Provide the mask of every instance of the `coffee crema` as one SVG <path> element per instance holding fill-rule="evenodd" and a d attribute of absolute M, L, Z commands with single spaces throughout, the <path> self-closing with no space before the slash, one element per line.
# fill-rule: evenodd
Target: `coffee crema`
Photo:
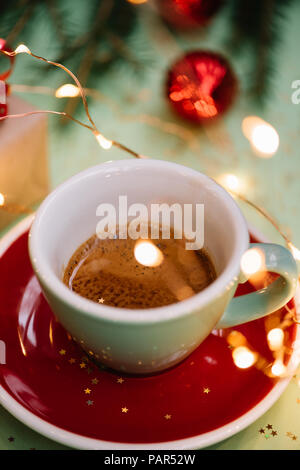
<path fill-rule="evenodd" d="M 85 298 L 97 303 L 120 308 L 137 309 L 145 309 L 166 306 L 186 299 L 200 292 L 216 279 L 216 272 L 213 264 L 209 256 L 204 249 L 195 251 L 185 249 L 186 239 L 174 239 L 172 232 L 170 239 L 143 240 L 123 239 L 116 238 L 101 240 L 95 234 L 80 246 L 71 257 L 63 275 L 63 282 L 73 291 Z"/>

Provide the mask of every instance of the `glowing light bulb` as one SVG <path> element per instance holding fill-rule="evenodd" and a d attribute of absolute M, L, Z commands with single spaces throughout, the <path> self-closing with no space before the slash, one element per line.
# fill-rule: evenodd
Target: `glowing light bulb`
<path fill-rule="evenodd" d="M 163 254 L 152 242 L 148 241 L 138 241 L 135 246 L 134 251 L 134 255 L 137 261 L 141 264 L 145 266 L 151 267 L 155 267 L 161 264 L 163 260 Z"/>
<path fill-rule="evenodd" d="M 0 195 L 0 206 L 3 206 L 5 203 L 5 198 L 3 194 L 1 192 Z"/>
<path fill-rule="evenodd" d="M 126 0 L 130 3 L 135 4 L 137 5 L 142 4 L 147 2 L 149 0 Z"/>
<path fill-rule="evenodd" d="M 250 367 L 255 364 L 258 355 L 245 346 L 241 346 L 236 348 L 235 348 L 232 353 L 233 360 L 235 364 L 238 368 L 245 369 Z"/>
<path fill-rule="evenodd" d="M 268 158 L 273 156 L 278 149 L 279 145 L 279 137 L 277 132 L 275 128 L 271 125 L 262 119 L 257 116 L 249 116 L 244 118 L 242 122 L 242 130 L 245 136 L 251 144 L 253 149 L 257 155 L 264 158 Z"/>
<path fill-rule="evenodd" d="M 267 123 L 263 123 L 265 124 L 260 124 L 253 129 L 252 133 L 251 142 L 254 148 L 260 152 L 260 156 L 270 157 L 275 154 L 278 149 L 279 145 L 279 137 L 277 132 L 274 127 Z"/>
<path fill-rule="evenodd" d="M 280 328 L 274 328 L 268 332 L 267 338 L 270 349 L 273 351 L 279 350 L 282 347 L 284 339 L 284 333 L 282 329 Z"/>
<path fill-rule="evenodd" d="M 291 251 L 293 256 L 295 259 L 300 261 L 300 250 L 297 248 L 290 242 L 288 245 Z"/>
<path fill-rule="evenodd" d="M 78 87 L 72 84 L 64 84 L 56 90 L 55 95 L 58 98 L 72 97 L 76 97 L 80 95 L 80 92 Z"/>
<path fill-rule="evenodd" d="M 244 273 L 246 276 L 250 276 L 263 269 L 264 265 L 264 255 L 262 251 L 256 248 L 251 248 L 244 253 L 241 260 L 241 268 Z"/>
<path fill-rule="evenodd" d="M 110 140 L 106 138 L 101 134 L 99 132 L 95 132 L 94 134 L 99 144 L 102 148 L 107 150 L 111 148 L 113 142 Z"/>
<path fill-rule="evenodd" d="M 233 174 L 223 174 L 225 175 L 221 175 L 218 179 L 219 183 L 226 189 L 230 191 L 237 191 L 239 190 L 241 185 L 239 180 L 237 176 Z"/>
<path fill-rule="evenodd" d="M 286 367 L 281 360 L 276 360 L 273 365 L 271 369 L 272 374 L 275 376 L 281 376 L 285 373 L 286 369 Z"/>
<path fill-rule="evenodd" d="M 24 44 L 20 44 L 15 50 L 16 55 L 17 54 L 22 53 L 26 53 L 31 54 L 31 52 L 29 48 L 25 45 Z"/>

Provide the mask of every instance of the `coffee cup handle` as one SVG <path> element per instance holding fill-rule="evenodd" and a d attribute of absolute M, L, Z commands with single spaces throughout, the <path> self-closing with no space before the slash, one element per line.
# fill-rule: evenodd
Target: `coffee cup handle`
<path fill-rule="evenodd" d="M 284 306 L 293 296 L 295 293 L 298 277 L 298 272 L 297 265 L 290 251 L 278 244 L 252 243 L 249 248 L 257 248 L 259 252 L 264 260 L 263 266 L 263 270 L 279 274 L 279 277 L 267 287 L 252 293 L 235 297 L 231 300 L 225 312 L 215 328 L 224 328 L 231 327 L 251 321 L 265 316 Z M 250 276 L 247 277 L 244 273 L 240 273 L 239 283 L 245 283 Z"/>

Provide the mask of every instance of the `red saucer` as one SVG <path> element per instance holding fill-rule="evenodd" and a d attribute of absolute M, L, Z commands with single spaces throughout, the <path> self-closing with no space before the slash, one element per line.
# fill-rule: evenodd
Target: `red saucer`
<path fill-rule="evenodd" d="M 6 343 L 7 365 L 0 365 L 0 385 L 25 408 L 38 417 L 60 428 L 87 437 L 109 441 L 129 443 L 149 443 L 176 440 L 198 435 L 218 428 L 238 418 L 251 409 L 269 393 L 275 382 L 254 367 L 245 370 L 239 369 L 234 365 L 230 349 L 222 331 L 217 334 L 211 334 L 191 356 L 172 369 L 154 376 L 143 377 L 121 376 L 111 371 L 99 368 L 90 361 L 55 319 L 43 296 L 30 264 L 27 247 L 27 231 L 15 241 L 0 259 L 0 339 Z M 265 320 L 261 319 L 235 328 L 244 334 L 253 348 L 267 358 L 272 359 L 266 340 Z M 288 333 L 287 346 L 294 340 L 296 328 L 291 326 Z M 239 288 L 239 294 L 253 289 L 248 283 Z"/>

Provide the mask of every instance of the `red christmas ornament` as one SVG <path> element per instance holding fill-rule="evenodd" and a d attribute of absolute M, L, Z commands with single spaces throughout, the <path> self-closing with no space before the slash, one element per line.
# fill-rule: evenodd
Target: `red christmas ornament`
<path fill-rule="evenodd" d="M 167 96 L 172 106 L 178 114 L 187 119 L 194 122 L 206 122 L 215 118 L 222 114 L 230 107 L 236 95 L 237 89 L 237 80 L 227 60 L 218 54 L 206 51 L 189 52 L 177 61 L 171 68 L 168 73 L 167 82 Z"/>
<path fill-rule="evenodd" d="M 7 114 L 8 109 L 7 104 L 7 98 L 8 88 L 5 82 L 1 80 L 0 81 L 0 117 L 8 115 Z"/>
<path fill-rule="evenodd" d="M 5 82 L 5 81 L 10 75 L 12 71 L 14 63 L 15 58 L 13 57 L 9 57 L 10 63 L 10 64 L 9 68 L 0 74 L 0 117 L 5 116 L 6 116 L 8 111 L 7 102 L 7 96 L 9 93 L 9 87 Z M 12 52 L 12 49 L 9 47 L 4 39 L 0 38 L 0 50 L 6 51 L 8 52 Z"/>
<path fill-rule="evenodd" d="M 188 29 L 206 25 L 218 10 L 223 3 L 223 0 L 157 0 L 157 4 L 161 15 L 166 22 L 179 29 Z"/>

